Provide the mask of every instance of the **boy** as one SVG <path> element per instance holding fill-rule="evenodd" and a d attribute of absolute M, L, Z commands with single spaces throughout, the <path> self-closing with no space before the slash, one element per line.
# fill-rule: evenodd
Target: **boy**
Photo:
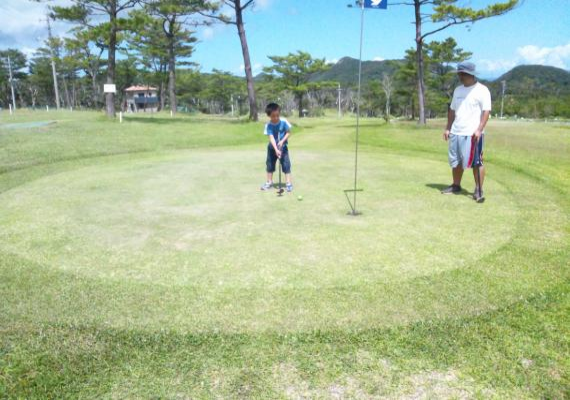
<path fill-rule="evenodd" d="M 266 108 L 266 113 L 270 120 L 265 126 L 264 135 L 269 136 L 269 142 L 267 150 L 266 169 L 267 175 L 266 182 L 260 189 L 265 191 L 273 188 L 273 173 L 275 172 L 277 160 L 279 159 L 286 178 L 286 188 L 287 192 L 292 192 L 293 188 L 291 181 L 291 164 L 288 149 L 288 141 L 291 131 L 291 124 L 285 119 L 280 117 L 280 106 L 275 103 L 270 103 Z"/>
<path fill-rule="evenodd" d="M 458 64 L 457 74 L 462 85 L 455 89 L 452 102 L 448 112 L 448 123 L 442 138 L 449 142 L 448 157 L 452 170 L 453 184 L 441 191 L 445 194 L 453 194 L 462 192 L 461 183 L 464 170 L 472 167 L 476 185 L 472 198 L 479 203 L 484 202 L 483 185 L 485 174 L 483 160 L 484 130 L 489 119 L 491 108 L 491 95 L 487 87 L 477 81 L 476 66 L 468 61 Z"/>

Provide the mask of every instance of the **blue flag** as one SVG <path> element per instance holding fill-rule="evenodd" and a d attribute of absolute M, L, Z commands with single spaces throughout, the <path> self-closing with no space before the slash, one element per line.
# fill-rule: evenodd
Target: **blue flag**
<path fill-rule="evenodd" d="M 388 1 L 389 0 L 364 0 L 364 6 L 365 8 L 382 9 L 387 9 Z"/>

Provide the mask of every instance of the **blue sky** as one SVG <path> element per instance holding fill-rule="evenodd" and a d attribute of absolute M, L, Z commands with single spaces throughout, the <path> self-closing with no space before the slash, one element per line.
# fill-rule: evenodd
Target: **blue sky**
<path fill-rule="evenodd" d="M 508 15 L 480 22 L 470 27 L 454 27 L 432 37 L 438 41 L 452 35 L 463 48 L 474 53 L 473 59 L 485 77 L 495 77 L 516 65 L 523 64 L 544 64 L 570 69 L 570 0 L 525 0 L 522 6 Z M 256 72 L 269 63 L 267 55 L 281 55 L 298 50 L 308 51 L 315 56 L 334 61 L 345 56 L 358 57 L 359 11 L 345 7 L 351 0 L 257 0 L 258 5 L 245 16 L 252 61 Z M 392 6 L 388 11 L 370 10 L 366 12 L 364 59 L 385 59 L 402 58 L 405 49 L 414 46 L 413 8 L 408 6 Z M 40 21 L 45 8 L 44 4 L 36 4 L 27 0 L 0 0 L 0 48 L 17 47 L 29 53 L 39 45 L 45 33 L 44 23 Z M 237 33 L 234 26 L 215 25 L 211 27 L 200 29 L 198 33 L 200 40 L 193 58 L 205 72 L 215 68 L 243 74 L 243 62 Z M 479 8 L 489 4 L 491 0 L 466 0 L 462 2 Z M 68 27 L 60 23 L 55 27 L 57 34 L 64 34 Z M 51 3 L 69 3 L 70 0 L 55 0 Z"/>

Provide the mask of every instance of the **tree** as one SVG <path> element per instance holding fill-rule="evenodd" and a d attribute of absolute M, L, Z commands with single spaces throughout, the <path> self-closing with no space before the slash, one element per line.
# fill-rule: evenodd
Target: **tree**
<path fill-rule="evenodd" d="M 207 0 L 151 0 L 146 2 L 147 10 L 161 20 L 163 33 L 166 38 L 168 61 L 169 85 L 169 98 L 172 113 L 176 113 L 177 109 L 176 88 L 176 68 L 177 58 L 181 59 L 190 57 L 193 51 L 192 44 L 196 42 L 196 38 L 192 36 L 193 32 L 186 30 L 183 25 L 190 23 L 195 26 L 208 23 L 196 19 L 191 21 L 187 19 L 194 15 L 203 15 L 217 11 L 217 4 Z"/>
<path fill-rule="evenodd" d="M 128 10 L 133 8 L 139 4 L 141 0 L 70 0 L 72 5 L 67 7 L 61 6 L 54 6 L 52 9 L 56 18 L 67 20 L 72 22 L 92 28 L 99 27 L 103 28 L 106 32 L 105 37 L 108 56 L 107 61 L 107 84 L 115 84 L 116 51 L 119 41 L 118 34 L 123 31 L 128 29 L 128 21 L 121 16 Z M 106 111 L 108 117 L 115 117 L 115 93 L 107 93 L 105 97 L 106 99 Z M 101 22 L 101 16 L 109 17 L 107 22 Z"/>
<path fill-rule="evenodd" d="M 432 73 L 434 84 L 436 89 L 443 94 L 450 100 L 453 93 L 453 84 L 455 78 L 451 64 L 456 63 L 470 59 L 472 55 L 472 52 L 467 52 L 457 46 L 456 40 L 450 37 L 442 41 L 433 41 L 426 45 L 426 51 L 429 55 L 430 63 L 428 70 Z"/>
<path fill-rule="evenodd" d="M 417 74 L 416 53 L 415 49 L 407 49 L 403 63 L 397 71 L 395 75 L 396 85 L 397 89 L 395 93 L 398 97 L 402 98 L 405 105 L 401 113 L 415 120 L 416 113 L 417 97 Z"/>
<path fill-rule="evenodd" d="M 167 95 L 166 90 L 168 83 L 168 69 L 169 59 L 167 38 L 163 31 L 163 25 L 161 20 L 150 15 L 143 10 L 137 10 L 131 13 L 136 24 L 136 28 L 127 40 L 129 48 L 134 52 L 139 62 L 143 67 L 147 76 L 145 80 L 146 83 L 152 83 L 159 87 L 160 111 L 165 108 Z"/>
<path fill-rule="evenodd" d="M 424 53 L 424 42 L 427 37 L 453 26 L 473 23 L 488 18 L 502 15 L 514 9 L 522 0 L 509 0 L 489 5 L 486 8 L 477 10 L 468 6 L 461 6 L 457 4 L 459 0 L 410 0 L 408 1 L 395 4 L 405 5 L 414 7 L 415 22 L 416 61 L 417 67 L 417 86 L 419 113 L 419 124 L 426 124 L 425 102 L 426 94 L 425 76 Z M 423 32 L 423 24 L 429 21 L 436 25 L 432 29 L 427 32 Z M 426 11 L 427 6 L 431 6 L 431 11 Z"/>
<path fill-rule="evenodd" d="M 212 73 L 206 78 L 206 87 L 203 92 L 203 97 L 216 103 L 218 113 L 226 113 L 231 106 L 234 98 L 236 99 L 242 95 L 245 89 L 243 79 L 235 76 L 230 73 L 214 69 Z"/>
<path fill-rule="evenodd" d="M 10 87 L 9 66 L 8 57 L 10 60 L 13 80 L 12 82 L 15 87 L 27 76 L 23 71 L 27 64 L 27 59 L 25 54 L 16 49 L 7 49 L 5 50 L 0 50 L 0 82 L 2 82 L 2 86 L 0 88 L 1 100 L 4 107 L 8 107 L 8 105 L 12 103 L 12 96 Z M 23 94 L 15 91 L 15 96 L 22 98 Z"/>
<path fill-rule="evenodd" d="M 253 121 L 258 121 L 258 109 L 251 62 L 245 29 L 243 15 L 244 11 L 255 4 L 255 0 L 223 0 L 223 3 L 233 9 L 235 14 L 235 18 L 228 17 L 224 15 L 219 17 L 224 23 L 236 25 L 240 41 L 244 62 L 244 67 L 247 85 L 249 106 L 250 108 L 249 119 Z"/>
<path fill-rule="evenodd" d="M 391 107 L 391 100 L 394 87 L 393 86 L 393 76 L 384 73 L 381 81 L 381 85 L 384 92 L 386 101 L 385 106 L 385 115 L 384 117 L 387 123 L 390 121 Z"/>
<path fill-rule="evenodd" d="M 91 28 L 81 25 L 72 30 L 73 36 L 66 39 L 65 46 L 68 52 L 73 53 L 78 66 L 85 74 L 89 78 L 90 86 L 90 97 L 89 102 L 92 107 L 98 108 L 101 102 L 101 92 L 98 78 L 101 74 L 101 68 L 105 61 L 102 57 L 106 47 L 106 36 L 102 26 L 98 26 Z"/>
<path fill-rule="evenodd" d="M 273 66 L 264 68 L 264 71 L 272 76 L 276 83 L 283 89 L 292 91 L 296 98 L 298 106 L 299 117 L 303 117 L 303 102 L 304 96 L 308 90 L 315 89 L 323 85 L 322 83 L 314 82 L 310 82 L 311 75 L 319 72 L 323 72 L 331 68 L 324 59 L 313 59 L 309 53 L 300 51 L 296 53 L 290 53 L 286 56 L 269 56 L 269 58 L 274 64 Z"/>

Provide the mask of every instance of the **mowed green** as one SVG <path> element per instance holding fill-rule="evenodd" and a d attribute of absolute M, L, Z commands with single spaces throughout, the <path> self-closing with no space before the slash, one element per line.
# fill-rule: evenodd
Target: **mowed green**
<path fill-rule="evenodd" d="M 274 192 L 259 192 L 264 177 L 265 145 L 261 124 L 211 117 L 129 116 L 122 125 L 90 112 L 34 113 L 22 112 L 15 116 L 0 115 L 0 397 L 173 398 L 563 398 L 570 393 L 569 337 L 570 131 L 568 124 L 492 121 L 487 139 L 487 203 L 478 206 L 467 191 L 457 196 L 441 196 L 438 191 L 450 181 L 440 121 L 423 128 L 407 122 L 363 121 L 358 207 L 362 216 L 350 217 L 343 190 L 353 185 L 354 120 L 330 118 L 296 120 L 291 145 L 295 191 L 279 199 Z M 465 187 L 472 190 L 472 177 L 466 175 Z"/>

